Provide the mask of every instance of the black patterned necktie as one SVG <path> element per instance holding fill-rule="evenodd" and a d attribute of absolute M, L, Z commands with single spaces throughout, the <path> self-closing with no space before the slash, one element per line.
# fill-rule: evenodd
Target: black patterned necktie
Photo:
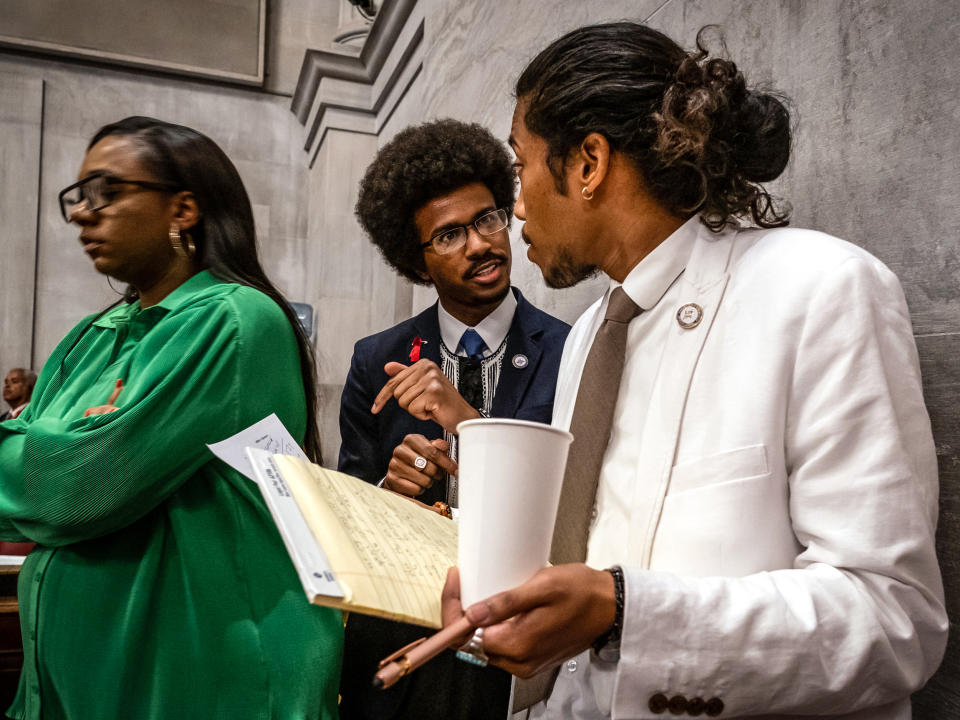
<path fill-rule="evenodd" d="M 463 334 L 459 344 L 467 354 L 467 357 L 458 357 L 459 370 L 458 368 L 459 383 L 458 390 L 463 398 L 475 409 L 479 411 L 483 409 L 484 402 L 482 376 L 482 366 L 483 352 L 487 347 L 481 336 L 474 330 L 468 328 Z"/>
<path fill-rule="evenodd" d="M 475 409 L 479 411 L 483 408 L 482 362 L 471 358 L 458 357 L 459 371 L 459 385 L 458 390 L 463 398 Z"/>

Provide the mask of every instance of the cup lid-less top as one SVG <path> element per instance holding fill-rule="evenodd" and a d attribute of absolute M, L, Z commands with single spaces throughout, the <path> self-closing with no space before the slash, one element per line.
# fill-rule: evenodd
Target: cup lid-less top
<path fill-rule="evenodd" d="M 570 441 L 573 441 L 573 435 L 568 431 L 548 424 L 532 421 L 507 418 L 478 418 L 464 421 L 458 424 L 456 429 L 458 436 L 466 428 L 477 426 L 489 426 L 493 425 L 526 427 L 534 429 L 539 429 L 562 435 Z"/>

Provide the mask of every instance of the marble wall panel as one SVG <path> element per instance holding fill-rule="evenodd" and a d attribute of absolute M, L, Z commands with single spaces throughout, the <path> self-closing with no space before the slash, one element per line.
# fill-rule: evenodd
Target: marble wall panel
<path fill-rule="evenodd" d="M 353 214 L 360 178 L 376 151 L 377 138 L 371 134 L 330 129 L 309 174 L 308 191 L 308 244 L 303 260 L 306 271 L 306 300 L 315 306 L 317 314 L 317 339 L 316 350 L 320 383 L 324 389 L 319 410 L 326 463 L 335 467 L 339 443 L 338 417 L 340 392 L 348 370 L 354 343 L 359 339 L 390 325 L 394 314 L 396 280 L 365 236 Z"/>
<path fill-rule="evenodd" d="M 62 51 L 126 62 L 160 66 L 203 75 L 233 77 L 255 85 L 261 73 L 261 55 L 265 38 L 262 20 L 263 0 L 168 0 L 163 3 L 130 1 L 122 3 L 91 2 L 86 0 L 5 0 L 0 33 L 12 42 L 43 49 L 52 47 Z"/>
<path fill-rule="evenodd" d="M 340 0 L 268 0 L 268 40 L 266 50 L 266 73 L 264 87 L 274 93 L 291 96 L 294 92 L 306 49 L 332 50 L 339 23 Z M 341 47 L 340 51 L 350 52 Z"/>
<path fill-rule="evenodd" d="M 273 278 L 279 288 L 294 301 L 306 294 L 306 280 L 302 260 L 306 248 L 308 233 L 308 208 L 307 171 L 305 167 L 250 160 L 235 162 L 254 207 L 258 242 L 262 263 L 269 276 Z"/>
<path fill-rule="evenodd" d="M 0 197 L 0 216 L 3 220 L 0 232 L 0 377 L 4 377 L 11 367 L 31 367 L 33 343 L 34 281 L 37 229 L 41 136 L 43 113 L 43 80 L 0 72 Z"/>
<path fill-rule="evenodd" d="M 339 407 L 340 399 L 343 389 L 343 383 L 338 384 L 320 384 L 318 389 L 319 401 L 318 426 L 320 432 L 323 461 L 324 466 L 335 469 L 337 464 L 340 446 L 339 417 Z"/>

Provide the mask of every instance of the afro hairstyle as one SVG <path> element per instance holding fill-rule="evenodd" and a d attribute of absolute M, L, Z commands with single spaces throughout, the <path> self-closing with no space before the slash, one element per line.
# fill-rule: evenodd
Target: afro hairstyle
<path fill-rule="evenodd" d="M 414 214 L 430 201 L 476 182 L 486 185 L 493 195 L 496 206 L 512 214 L 515 198 L 514 173 L 510 157 L 504 145 L 480 124 L 469 124 L 451 119 L 443 119 L 403 129 L 380 150 L 361 181 L 356 211 L 357 218 L 387 262 L 402 275 L 414 283 L 427 285 L 431 282 L 421 274 L 426 271 Z"/>

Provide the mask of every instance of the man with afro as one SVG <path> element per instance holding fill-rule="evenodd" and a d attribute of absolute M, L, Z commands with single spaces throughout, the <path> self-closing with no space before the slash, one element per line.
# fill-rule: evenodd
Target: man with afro
<path fill-rule="evenodd" d="M 508 230 L 514 203 L 514 173 L 506 147 L 481 126 L 445 119 L 404 129 L 381 149 L 362 179 L 356 211 L 359 220 L 388 263 L 411 282 L 434 286 L 439 301 L 413 318 L 357 342 L 341 400 L 339 470 L 423 501 L 457 506 L 456 425 L 463 420 L 480 417 L 503 417 L 550 422 L 561 351 L 569 326 L 532 306 L 510 282 L 511 252 Z M 370 687 L 379 660 L 423 634 L 422 628 L 355 615 L 348 622 L 341 690 L 341 718 L 388 720 L 392 718 L 484 719 L 506 717 L 511 677 L 502 670 L 465 665 L 448 652 L 384 692 Z"/>

